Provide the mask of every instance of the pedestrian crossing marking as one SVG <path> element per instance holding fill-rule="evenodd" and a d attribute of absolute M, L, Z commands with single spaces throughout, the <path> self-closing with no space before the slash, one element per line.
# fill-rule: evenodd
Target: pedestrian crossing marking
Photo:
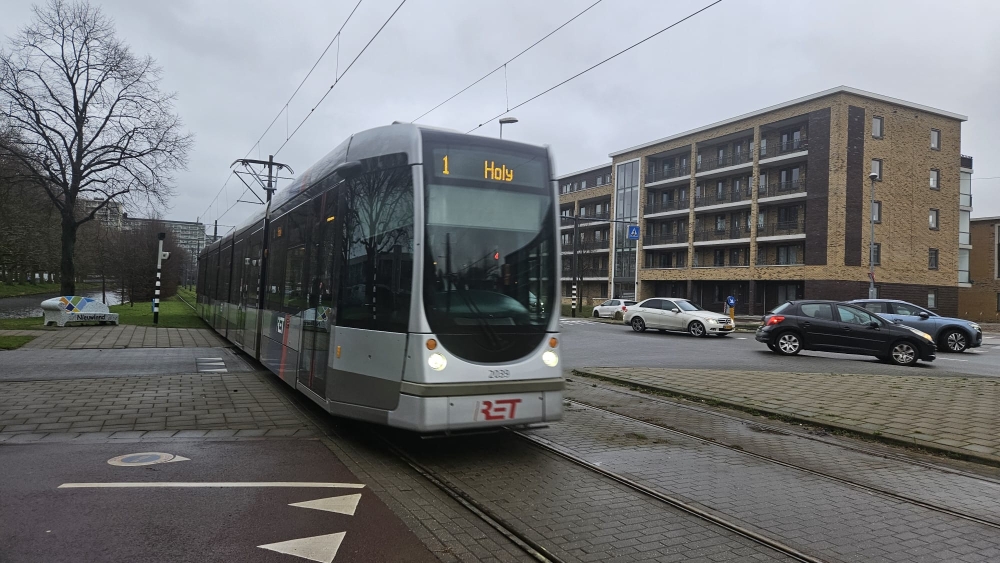
<path fill-rule="evenodd" d="M 200 373 L 227 373 L 228 371 L 223 358 L 220 357 L 216 358 L 197 358 L 196 361 L 197 371 Z"/>

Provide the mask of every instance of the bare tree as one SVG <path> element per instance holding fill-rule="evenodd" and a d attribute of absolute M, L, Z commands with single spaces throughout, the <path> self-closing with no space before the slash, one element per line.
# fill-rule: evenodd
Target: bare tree
<path fill-rule="evenodd" d="M 151 57 L 137 57 L 116 36 L 112 20 L 86 2 L 67 3 L 62 0 L 51 0 L 44 7 L 34 6 L 34 20 L 10 40 L 10 49 L 0 50 L 0 106 L 9 111 L 8 122 L 17 146 L 0 136 L 0 153 L 20 162 L 26 179 L 42 188 L 59 213 L 61 222 L 60 290 L 65 296 L 75 293 L 75 248 L 78 229 L 113 200 L 137 206 L 163 205 L 170 194 L 171 173 L 184 166 L 192 138 L 181 131 L 181 121 L 173 112 L 174 94 L 159 91 L 160 69 Z M 98 202 L 86 211 L 81 209 L 80 201 L 86 199 Z"/>

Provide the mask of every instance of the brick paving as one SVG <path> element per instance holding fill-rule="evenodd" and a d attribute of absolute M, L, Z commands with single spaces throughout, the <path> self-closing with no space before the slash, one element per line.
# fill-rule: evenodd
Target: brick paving
<path fill-rule="evenodd" d="M 584 368 L 578 372 L 745 408 L 880 437 L 967 456 L 1000 464 L 1000 408 L 1000 379 L 982 378 L 761 372 L 755 371 L 678 370 L 654 368 Z"/>
<path fill-rule="evenodd" d="M 13 335 L 38 336 L 33 341 L 25 345 L 25 349 L 104 349 L 127 348 L 168 348 L 191 347 L 224 347 L 228 344 L 211 329 L 186 329 L 145 327 L 129 325 L 117 326 L 79 326 L 63 327 L 56 330 L 0 330 L 0 335 Z"/>
<path fill-rule="evenodd" d="M 313 433 L 263 379 L 271 375 L 260 373 L 177 375 L 134 378 L 112 378 L 9 382 L 3 384 L 0 396 L 0 442 L 14 442 L 61 439 L 134 438 L 208 438 L 278 436 L 305 436 Z"/>

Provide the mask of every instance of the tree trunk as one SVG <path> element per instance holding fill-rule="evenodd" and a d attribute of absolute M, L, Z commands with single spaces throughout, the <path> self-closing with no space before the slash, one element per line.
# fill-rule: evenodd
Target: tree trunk
<path fill-rule="evenodd" d="M 78 225 L 72 216 L 67 217 L 64 213 L 62 218 L 61 241 L 60 280 L 60 291 L 63 296 L 71 296 L 75 294 L 75 270 L 74 255 Z"/>

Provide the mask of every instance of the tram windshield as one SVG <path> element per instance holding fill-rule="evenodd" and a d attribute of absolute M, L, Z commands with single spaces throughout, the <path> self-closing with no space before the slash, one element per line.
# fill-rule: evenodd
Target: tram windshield
<path fill-rule="evenodd" d="M 554 197 L 550 186 L 546 151 L 519 153 L 503 147 L 480 147 L 437 145 L 425 145 L 425 244 L 424 305 L 431 329 L 451 352 L 470 361 L 495 362 L 515 360 L 531 352 L 543 338 L 556 304 Z"/>

